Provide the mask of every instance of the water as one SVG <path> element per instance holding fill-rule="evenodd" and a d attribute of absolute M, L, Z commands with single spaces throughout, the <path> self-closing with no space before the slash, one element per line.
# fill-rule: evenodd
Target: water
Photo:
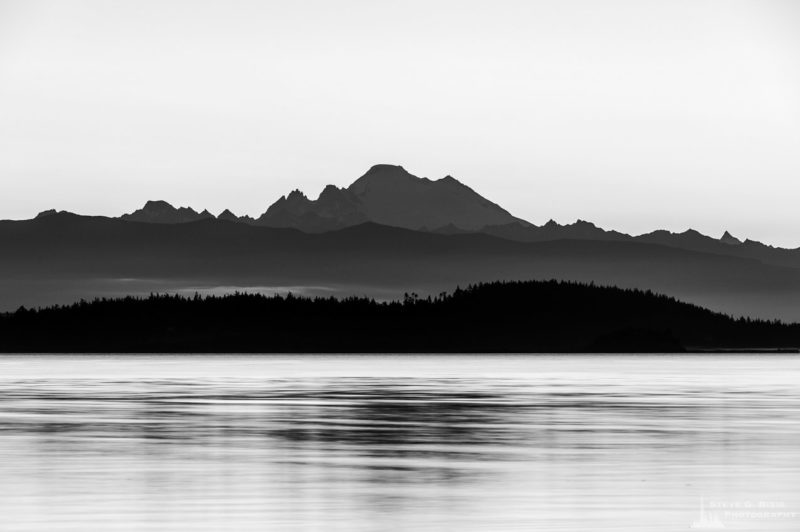
<path fill-rule="evenodd" d="M 800 530 L 800 508 L 800 357 L 794 356 L 304 356 L 0 356 L 0 531 L 351 531 L 508 531 L 683 531 L 699 518 L 702 497 L 708 522 L 716 518 L 732 530 Z"/>

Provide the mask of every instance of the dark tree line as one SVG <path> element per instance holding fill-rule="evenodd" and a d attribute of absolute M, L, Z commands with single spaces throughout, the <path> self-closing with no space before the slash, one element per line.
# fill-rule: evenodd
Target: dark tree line
<path fill-rule="evenodd" d="M 380 302 L 366 298 L 315 298 L 237 293 L 225 296 L 193 297 L 160 294 L 142 298 L 101 299 L 32 310 L 23 309 L 0 316 L 0 351 L 9 352 L 674 352 L 697 348 L 794 348 L 800 345 L 800 325 L 768 321 L 733 318 L 651 292 L 555 281 L 485 283 L 428 298 L 410 294 L 400 301 Z"/>

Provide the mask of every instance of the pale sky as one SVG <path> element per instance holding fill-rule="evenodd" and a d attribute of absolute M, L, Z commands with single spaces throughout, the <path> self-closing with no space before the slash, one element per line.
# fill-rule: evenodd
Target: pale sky
<path fill-rule="evenodd" d="M 726 228 L 736 235 L 794 248 L 800 244 L 800 3 L 793 0 L 636 0 L 334 1 L 140 0 L 134 1 L 0 0 L 0 218 L 28 218 L 49 207 L 89 214 L 117 215 L 136 209 L 151 198 L 183 206 L 257 216 L 279 197 L 297 187 L 315 198 L 327 183 L 346 186 L 376 163 L 401 164 L 413 174 L 438 179 L 449 173 L 513 213 L 532 222 L 590 220 L 602 226 L 636 234 L 659 228 L 681 231 L 691 227 L 718 237 Z"/>

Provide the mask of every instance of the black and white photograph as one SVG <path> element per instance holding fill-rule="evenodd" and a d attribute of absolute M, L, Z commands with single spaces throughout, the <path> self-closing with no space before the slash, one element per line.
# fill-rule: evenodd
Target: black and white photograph
<path fill-rule="evenodd" d="M 800 0 L 0 0 L 0 532 L 512 532 L 668 532 L 696 529 L 766 532 L 800 531 Z"/>

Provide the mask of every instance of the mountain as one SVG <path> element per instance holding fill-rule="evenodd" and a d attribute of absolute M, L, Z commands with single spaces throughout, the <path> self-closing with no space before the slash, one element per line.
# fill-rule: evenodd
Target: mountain
<path fill-rule="evenodd" d="M 477 231 L 486 226 L 525 222 L 514 217 L 499 206 L 487 200 L 465 185 L 450 176 L 437 180 L 415 177 L 400 166 L 382 164 L 374 166 L 347 188 L 338 188 L 332 185 L 327 186 L 316 200 L 311 200 L 297 190 L 279 199 L 256 221 L 257 225 L 273 227 L 293 227 L 312 232 L 319 232 L 347 227 L 368 221 L 391 226 L 419 230 L 435 230 L 450 226 L 464 230 Z"/>
<path fill-rule="evenodd" d="M 214 217 L 211 213 L 206 210 L 200 213 L 191 208 L 185 207 L 176 208 L 165 201 L 147 201 L 143 208 L 137 210 L 132 213 L 122 215 L 120 219 L 128 221 L 150 223 L 171 224 L 192 222 L 204 219 L 208 219 Z"/>
<path fill-rule="evenodd" d="M 322 233 L 307 233 L 291 228 L 269 228 L 210 218 L 188 223 L 156 224 L 58 213 L 31 220 L 0 222 L 0 310 L 57 303 L 69 303 L 82 298 L 170 291 L 222 292 L 240 290 L 267 292 L 292 290 L 307 293 L 371 296 L 382 299 L 394 298 L 403 293 L 435 294 L 472 283 L 505 280 L 558 279 L 652 290 L 718 311 L 747 316 L 800 320 L 800 268 L 777 266 L 758 260 L 639 241 L 564 239 L 525 243 L 480 233 L 444 235 L 387 226 L 370 222 Z M 748 248 L 749 243 L 733 246 L 715 242 L 726 249 Z"/>
<path fill-rule="evenodd" d="M 800 320 L 800 249 L 780 249 L 750 240 L 739 240 L 727 232 L 715 239 L 690 229 L 680 233 L 659 230 L 637 236 L 606 230 L 584 220 L 562 225 L 552 220 L 540 227 L 517 218 L 450 176 L 437 180 L 415 177 L 399 166 L 376 165 L 345 189 L 328 185 L 314 201 L 297 189 L 277 201 L 258 219 L 223 211 L 218 217 L 186 207 L 176 208 L 164 201 L 148 201 L 143 208 L 117 219 L 81 216 L 52 209 L 26 221 L 0 221 L 0 311 L 30 305 L 65 303 L 84 297 L 169 290 L 282 289 L 293 286 L 316 293 L 367 294 L 384 299 L 407 290 L 433 294 L 467 283 L 501 280 L 552 279 L 603 283 L 628 288 L 651 289 L 717 310 L 739 315 Z"/>
<path fill-rule="evenodd" d="M 413 176 L 400 166 L 382 164 L 374 166 L 347 188 L 339 188 L 333 185 L 326 186 L 317 199 L 313 201 L 298 189 L 280 198 L 255 220 L 249 217 L 237 217 L 227 209 L 217 217 L 224 220 L 278 228 L 290 227 L 313 233 L 330 231 L 369 222 L 418 230 L 436 230 L 451 227 L 458 231 L 478 231 L 487 226 L 510 224 L 529 225 L 483 197 L 451 176 L 436 180 Z M 143 208 L 119 218 L 126 221 L 170 224 L 191 222 L 214 217 L 207 211 L 199 212 L 187 207 L 176 208 L 164 201 L 148 201 Z"/>
<path fill-rule="evenodd" d="M 759 242 L 750 240 L 741 241 L 727 232 L 719 239 L 713 238 L 691 229 L 678 233 L 662 230 L 634 236 L 611 230 L 604 230 L 589 222 L 579 220 L 572 224 L 561 225 L 551 220 L 543 226 L 537 226 L 532 224 L 524 225 L 515 223 L 498 226 L 489 226 L 482 228 L 479 232 L 521 242 L 540 242 L 560 240 L 627 241 L 654 244 L 692 251 L 725 255 L 756 260 L 773 265 L 800 268 L 800 249 L 788 249 L 769 246 Z"/>
<path fill-rule="evenodd" d="M 261 216 L 254 223 L 258 225 L 270 227 L 292 227 L 308 232 L 324 232 L 362 223 L 368 220 L 359 199 L 347 190 L 330 185 L 323 190 L 318 199 L 313 201 L 309 199 L 300 190 L 294 190 L 287 196 L 283 196 L 276 202 Z"/>
<path fill-rule="evenodd" d="M 400 166 L 380 164 L 374 166 L 347 188 L 327 185 L 316 200 L 311 200 L 298 189 L 280 198 L 256 219 L 246 216 L 238 217 L 227 209 L 218 216 L 219 220 L 277 228 L 294 228 L 309 233 L 320 233 L 337 230 L 368 222 L 447 235 L 480 233 L 520 242 L 543 242 L 557 240 L 629 241 L 658 244 L 687 250 L 728 255 L 758 260 L 769 264 L 800 268 L 800 249 L 781 249 L 750 240 L 741 241 L 727 232 L 719 239 L 710 237 L 691 229 L 681 233 L 659 230 L 636 236 L 600 228 L 590 222 L 582 220 L 563 225 L 551 220 L 540 227 L 514 216 L 450 176 L 437 180 L 416 177 Z M 120 218 L 124 220 L 154 223 L 184 223 L 213 218 L 208 211 L 198 212 L 186 207 L 177 209 L 163 201 L 149 201 L 143 208 Z M 57 211 L 51 210 L 39 215 L 51 215 Z"/>
<path fill-rule="evenodd" d="M 742 241 L 732 235 L 726 230 L 720 239 L 719 238 L 720 242 L 731 245 L 739 245 L 743 243 Z"/>
<path fill-rule="evenodd" d="M 800 324 L 788 325 L 774 322 L 738 320 L 652 293 L 572 283 L 530 281 L 480 284 L 430 298 L 410 296 L 388 303 L 365 298 L 336 299 L 242 294 L 203 298 L 164 295 L 96 301 L 40 310 L 22 310 L 0 317 L 0 352 L 257 352 L 391 352 L 521 353 L 544 352 L 681 352 L 686 350 L 737 349 L 796 349 L 800 344 Z M 357 323 L 357 333 L 350 333 Z"/>
<path fill-rule="evenodd" d="M 751 240 L 739 240 L 727 232 L 719 239 L 710 237 L 691 229 L 681 233 L 659 230 L 636 236 L 600 228 L 588 221 L 579 220 L 571 224 L 559 224 L 552 220 L 539 227 L 514 216 L 450 176 L 437 180 L 416 177 L 400 166 L 380 164 L 374 166 L 347 188 L 327 185 L 316 200 L 311 200 L 298 189 L 276 200 L 257 220 L 247 216 L 238 217 L 227 209 L 218 216 L 219 220 L 277 228 L 294 228 L 309 233 L 320 233 L 337 230 L 368 222 L 447 235 L 471 233 L 481 233 L 519 242 L 542 242 L 556 240 L 630 241 L 651 243 L 683 249 L 755 259 L 774 265 L 800 267 L 800 249 L 791 250 L 771 247 Z M 199 212 L 187 207 L 177 209 L 163 201 L 149 201 L 142 209 L 122 216 L 122 220 L 155 223 L 184 223 L 213 218 L 208 211 Z M 52 215 L 56 210 L 49 210 L 38 216 Z"/>
<path fill-rule="evenodd" d="M 218 215 L 216 219 L 233 222 L 238 222 L 240 221 L 239 217 L 233 214 L 230 210 L 226 209 Z"/>
<path fill-rule="evenodd" d="M 475 231 L 487 226 L 516 222 L 527 223 L 514 217 L 499 206 L 482 197 L 473 190 L 449 175 L 436 181 L 413 176 L 400 166 L 376 165 L 346 189 L 359 200 L 368 219 L 379 224 L 418 230 L 423 229 L 431 230 L 451 224 L 462 229 Z"/>
<path fill-rule="evenodd" d="M 538 243 L 566 240 L 645 243 L 691 251 L 750 259 L 777 266 L 800 268 L 800 249 L 781 249 L 750 240 L 739 240 L 726 231 L 721 238 L 713 238 L 690 229 L 680 233 L 659 230 L 636 236 L 601 228 L 590 222 L 582 220 L 563 225 L 551 220 L 540 227 L 515 217 L 450 176 L 437 180 L 416 177 L 400 166 L 381 164 L 374 166 L 346 188 L 327 185 L 316 200 L 311 200 L 298 189 L 280 198 L 256 219 L 246 216 L 237 216 L 226 208 L 216 219 L 226 222 L 275 228 L 292 228 L 308 233 L 322 233 L 340 230 L 369 222 L 444 235 L 481 234 L 524 243 Z M 143 208 L 119 218 L 124 221 L 158 224 L 181 224 L 216 218 L 207 211 L 198 212 L 188 207 L 176 208 L 164 201 L 148 201 Z M 52 209 L 38 214 L 37 219 L 66 213 Z"/>

